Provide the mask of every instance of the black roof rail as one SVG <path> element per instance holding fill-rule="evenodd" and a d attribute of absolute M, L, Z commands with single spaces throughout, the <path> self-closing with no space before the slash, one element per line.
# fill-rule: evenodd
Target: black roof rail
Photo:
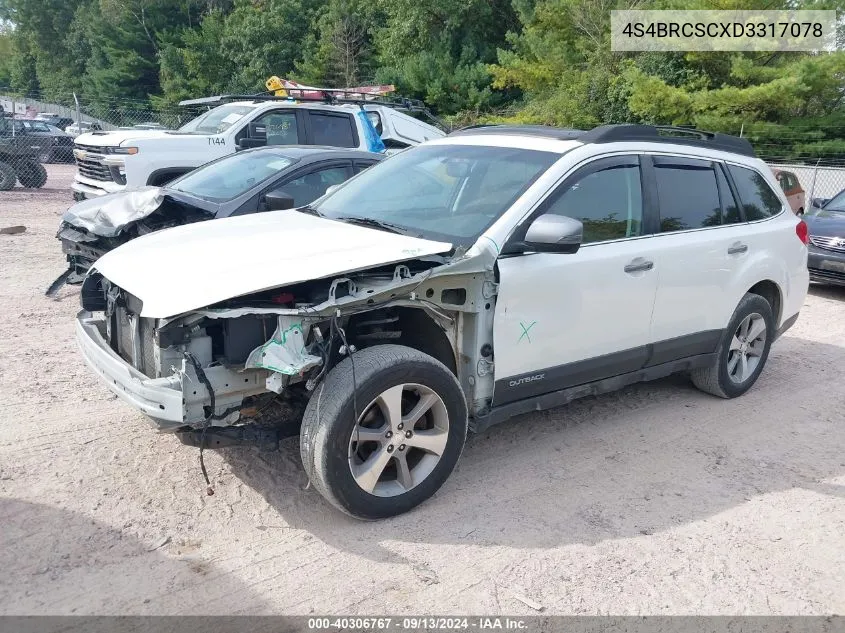
<path fill-rule="evenodd" d="M 219 95 L 194 99 L 183 100 L 179 102 L 179 106 L 215 106 L 236 101 L 255 101 L 302 102 L 322 103 L 329 105 L 380 105 L 406 111 L 421 113 L 443 131 L 448 132 L 450 128 L 429 110 L 421 100 L 399 97 L 391 97 L 346 91 L 339 89 L 314 89 L 308 88 L 301 91 L 315 92 L 319 91 L 322 96 L 301 95 L 277 96 L 264 92 L 250 95 L 244 94 L 237 94 Z M 298 89 L 286 89 L 290 94 Z"/>
<path fill-rule="evenodd" d="M 451 136 L 481 135 L 488 134 L 506 134 L 523 135 L 550 138 L 560 140 L 572 140 L 579 139 L 586 133 L 582 130 L 572 129 L 558 128 L 550 126 L 536 125 L 517 125 L 495 124 L 478 124 L 459 129 L 448 135 Z"/>
<path fill-rule="evenodd" d="M 634 141 L 686 145 L 712 149 L 750 156 L 756 156 L 753 148 L 747 139 L 724 134 L 698 130 L 690 127 L 641 125 L 633 124 L 614 124 L 600 126 L 587 131 L 538 125 L 477 124 L 456 130 L 449 136 L 496 134 L 511 134 L 543 137 L 561 140 L 577 140 L 583 143 L 602 143 Z"/>
<path fill-rule="evenodd" d="M 720 133 L 709 132 L 686 127 L 641 125 L 631 124 L 602 125 L 593 129 L 577 139 L 585 143 L 603 143 L 635 141 L 687 145 L 718 150 L 750 156 L 757 156 L 748 139 Z"/>

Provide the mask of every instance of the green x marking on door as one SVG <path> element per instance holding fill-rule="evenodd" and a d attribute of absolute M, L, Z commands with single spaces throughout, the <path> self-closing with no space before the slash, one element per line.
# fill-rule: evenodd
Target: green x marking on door
<path fill-rule="evenodd" d="M 523 322 L 520 322 L 520 326 L 523 331 L 518 340 L 519 343 L 524 338 L 526 338 L 530 344 L 531 340 L 529 333 L 530 329 L 536 324 L 536 320 L 526 326 Z"/>

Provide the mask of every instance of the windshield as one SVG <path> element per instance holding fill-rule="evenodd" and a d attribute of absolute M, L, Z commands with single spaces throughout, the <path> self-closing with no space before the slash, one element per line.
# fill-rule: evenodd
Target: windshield
<path fill-rule="evenodd" d="M 824 211 L 845 212 L 845 190 L 831 199 L 824 207 Z"/>
<path fill-rule="evenodd" d="M 182 133 L 199 134 L 217 134 L 222 133 L 255 109 L 255 106 L 247 105 L 237 105 L 231 104 L 217 107 L 203 114 L 184 125 L 178 131 Z"/>
<path fill-rule="evenodd" d="M 349 218 L 375 220 L 392 226 L 411 235 L 469 245 L 507 209 L 560 156 L 554 153 L 503 147 L 459 145 L 430 145 L 406 150 L 371 168 L 349 181 L 340 189 L 311 206 L 323 215 L 332 218 Z"/>
<path fill-rule="evenodd" d="M 51 132 L 50 127 L 45 123 L 37 121 L 23 121 L 24 126 L 28 129 L 35 131 L 42 132 Z"/>
<path fill-rule="evenodd" d="M 221 202 L 231 200 L 248 191 L 255 185 L 264 181 L 291 165 L 296 161 L 280 152 L 269 150 L 261 150 L 256 152 L 246 152 L 238 153 L 208 164 L 193 171 L 170 184 L 167 188 L 189 194 L 199 198 L 215 202 Z"/>

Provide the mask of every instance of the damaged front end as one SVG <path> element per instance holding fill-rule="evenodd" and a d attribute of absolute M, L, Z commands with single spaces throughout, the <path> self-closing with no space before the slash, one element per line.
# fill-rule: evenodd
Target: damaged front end
<path fill-rule="evenodd" d="M 159 187 L 147 187 L 139 190 L 100 197 L 86 200 L 72 206 L 64 214 L 56 236 L 68 263 L 68 268 L 51 283 L 44 295 L 53 298 L 65 284 L 80 285 L 93 264 L 106 253 L 135 238 L 162 229 L 212 218 L 211 212 L 169 198 Z"/>
<path fill-rule="evenodd" d="M 493 287 L 492 256 L 459 260 L 434 256 L 333 278 L 309 281 L 248 295 L 174 317 L 162 318 L 141 317 L 141 301 L 94 273 L 86 278 L 82 291 L 83 310 L 77 318 L 77 339 L 87 363 L 113 392 L 148 415 L 161 430 L 178 431 L 188 443 L 203 444 L 206 431 L 214 435 L 209 447 L 252 441 L 267 436 L 260 426 L 266 422 L 296 427 L 309 397 L 326 373 L 344 357 L 363 347 L 384 343 L 408 345 L 430 353 L 458 375 L 472 412 L 484 412 L 492 396 L 493 378 L 477 352 L 491 340 L 493 296 L 484 289 Z"/>

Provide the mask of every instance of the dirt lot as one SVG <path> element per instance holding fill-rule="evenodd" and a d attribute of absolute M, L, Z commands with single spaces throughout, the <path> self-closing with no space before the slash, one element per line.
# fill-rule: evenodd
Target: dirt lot
<path fill-rule="evenodd" d="M 72 334 L 79 292 L 65 288 L 56 302 L 43 297 L 43 290 L 64 267 L 54 235 L 60 214 L 69 204 L 73 166 L 51 166 L 46 190 L 0 192 L 0 226 L 26 224 L 26 233 L 0 237 L 0 614 L 282 613 L 421 614 L 536 613 L 520 597 L 552 614 L 845 614 L 845 290 L 813 288 L 797 325 L 776 345 L 757 387 L 739 400 L 723 401 L 697 392 L 682 378 L 663 380 L 508 423 L 470 439 L 456 473 L 430 502 L 405 517 L 377 523 L 358 523 L 331 509 L 307 483 L 300 466 L 296 439 L 288 441 L 277 454 L 242 448 L 206 455 L 216 494 L 206 497 L 196 451 L 153 431 L 142 417 L 98 385 L 78 355 Z"/>

